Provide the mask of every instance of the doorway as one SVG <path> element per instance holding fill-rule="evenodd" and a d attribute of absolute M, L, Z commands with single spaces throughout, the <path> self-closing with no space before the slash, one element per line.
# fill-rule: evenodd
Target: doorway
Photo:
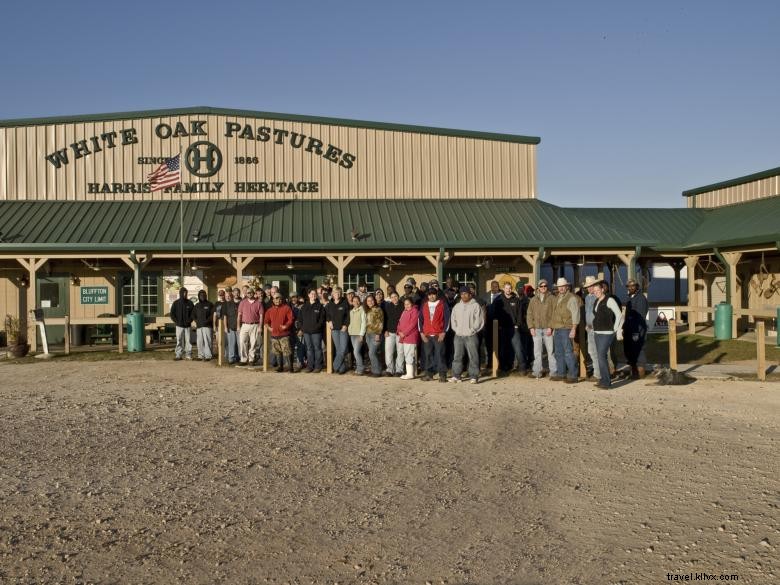
<path fill-rule="evenodd" d="M 37 300 L 36 308 L 43 309 L 44 322 L 50 318 L 62 318 L 67 314 L 69 306 L 69 276 L 39 276 L 36 280 L 36 296 Z M 50 345 L 64 343 L 64 325 L 46 325 L 47 340 Z M 36 334 L 39 346 L 41 344 L 40 331 L 36 327 Z"/>

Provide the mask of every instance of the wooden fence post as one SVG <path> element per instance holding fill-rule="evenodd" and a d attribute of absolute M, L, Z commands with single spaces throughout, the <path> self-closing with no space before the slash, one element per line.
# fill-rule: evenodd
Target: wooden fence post
<path fill-rule="evenodd" d="M 263 329 L 263 372 L 268 372 L 269 363 L 270 359 L 269 358 L 270 354 L 268 328 L 264 323 L 260 325 Z"/>
<path fill-rule="evenodd" d="M 498 374 L 499 364 L 498 360 L 499 330 L 499 324 L 498 320 L 493 320 L 492 339 L 492 376 L 495 378 Z"/>
<path fill-rule="evenodd" d="M 70 319 L 69 315 L 65 315 L 64 318 L 65 327 L 64 332 L 64 338 L 65 354 L 68 355 L 70 354 L 70 347 L 71 343 L 70 336 Z"/>
<path fill-rule="evenodd" d="M 757 374 L 760 381 L 766 381 L 766 362 L 765 331 L 765 322 L 763 318 L 755 320 L 755 326 L 757 350 Z"/>
<path fill-rule="evenodd" d="M 223 319 L 220 318 L 218 321 L 218 329 L 217 327 L 218 337 L 217 343 L 218 357 L 217 362 L 219 367 L 223 365 L 223 346 L 224 324 Z"/>
<path fill-rule="evenodd" d="M 123 353 L 124 340 L 123 323 L 123 316 L 121 313 L 118 317 L 118 352 Z"/>
<path fill-rule="evenodd" d="M 332 336 L 332 332 L 331 328 L 326 326 L 326 333 L 325 337 L 327 362 L 326 363 L 326 373 L 331 374 L 333 373 L 333 355 Z"/>
<path fill-rule="evenodd" d="M 676 319 L 672 318 L 668 320 L 668 333 L 669 355 L 669 368 L 676 370 L 678 366 L 677 351 L 677 340 Z"/>

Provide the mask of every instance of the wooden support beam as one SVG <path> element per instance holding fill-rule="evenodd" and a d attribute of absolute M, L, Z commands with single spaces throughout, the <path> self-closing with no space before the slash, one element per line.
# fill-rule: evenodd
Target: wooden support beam
<path fill-rule="evenodd" d="M 678 368 L 677 355 L 677 338 L 676 319 L 670 318 L 668 324 L 668 341 L 669 365 L 670 369 L 676 370 Z"/>
<path fill-rule="evenodd" d="M 687 278 L 688 298 L 687 303 L 689 307 L 699 303 L 697 298 L 696 300 L 696 290 L 695 286 L 696 278 L 696 267 L 700 256 L 686 256 L 684 260 L 687 270 Z M 698 319 L 698 315 L 696 313 L 688 311 L 688 330 L 689 334 L 694 334 L 696 323 Z"/>
<path fill-rule="evenodd" d="M 64 351 L 66 355 L 70 355 L 70 344 L 71 346 L 70 337 L 70 319 L 69 315 L 65 315 L 64 318 L 65 321 L 64 326 Z"/>
<path fill-rule="evenodd" d="M 269 329 L 267 325 L 261 324 L 263 331 L 263 372 L 268 372 L 269 370 L 270 355 L 269 340 Z"/>
<path fill-rule="evenodd" d="M 742 252 L 721 252 L 722 255 L 727 264 L 727 284 L 730 288 L 731 303 L 733 308 L 743 309 L 741 291 L 737 290 L 738 286 L 737 277 L 737 265 L 742 256 Z M 736 339 L 738 335 L 738 322 L 739 318 L 735 312 L 732 315 L 732 338 Z"/>
<path fill-rule="evenodd" d="M 330 327 L 326 325 L 326 333 L 325 337 L 326 347 L 326 373 L 331 374 L 333 373 L 333 356 L 332 331 Z"/>
<path fill-rule="evenodd" d="M 757 356 L 757 376 L 760 381 L 766 381 L 766 358 L 765 335 L 765 321 L 762 319 L 757 319 L 755 325 Z"/>
<path fill-rule="evenodd" d="M 499 346 L 499 320 L 493 320 L 492 337 L 492 377 L 497 378 L 499 366 L 498 356 Z"/>
<path fill-rule="evenodd" d="M 118 323 L 118 353 L 123 353 L 124 349 L 124 322 L 123 324 L 124 319 L 122 314 L 120 314 L 117 319 Z"/>
<path fill-rule="evenodd" d="M 222 367 L 223 363 L 223 346 L 224 326 L 224 322 L 221 318 L 218 320 L 217 335 L 217 350 L 218 354 L 217 359 L 217 365 Z"/>

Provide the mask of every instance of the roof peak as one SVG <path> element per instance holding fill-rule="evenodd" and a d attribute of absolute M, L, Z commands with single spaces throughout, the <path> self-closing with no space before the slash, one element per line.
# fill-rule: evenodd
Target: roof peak
<path fill-rule="evenodd" d="M 90 114 L 32 118 L 23 118 L 0 120 L 0 127 L 29 126 L 97 121 L 150 118 L 182 115 L 203 114 L 261 118 L 271 120 L 288 121 L 382 130 L 419 133 L 480 139 L 529 144 L 540 144 L 540 137 L 502 133 L 487 132 L 419 125 L 392 123 L 330 117 L 291 114 L 239 109 L 218 108 L 207 106 L 191 106 L 191 107 Z"/>

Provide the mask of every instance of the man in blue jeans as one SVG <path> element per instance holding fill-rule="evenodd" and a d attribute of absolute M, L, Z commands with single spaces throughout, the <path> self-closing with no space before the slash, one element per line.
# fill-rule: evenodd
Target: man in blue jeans
<path fill-rule="evenodd" d="M 349 314 L 350 310 L 347 304 L 346 299 L 342 297 L 342 291 L 341 287 L 335 287 L 332 292 L 332 299 L 326 306 L 326 314 L 327 326 L 331 330 L 335 351 L 335 355 L 333 363 L 333 371 L 342 375 L 346 373 L 345 358 L 349 340 L 348 328 L 349 322 Z"/>
<path fill-rule="evenodd" d="M 553 330 L 553 342 L 557 368 L 557 373 L 549 378 L 553 381 L 564 381 L 568 383 L 577 383 L 579 378 L 577 360 L 574 355 L 572 339 L 575 339 L 580 318 L 580 311 L 579 298 L 570 291 L 570 285 L 566 279 L 562 277 L 557 280 L 556 285 L 558 292 L 552 312 L 551 326 Z"/>

